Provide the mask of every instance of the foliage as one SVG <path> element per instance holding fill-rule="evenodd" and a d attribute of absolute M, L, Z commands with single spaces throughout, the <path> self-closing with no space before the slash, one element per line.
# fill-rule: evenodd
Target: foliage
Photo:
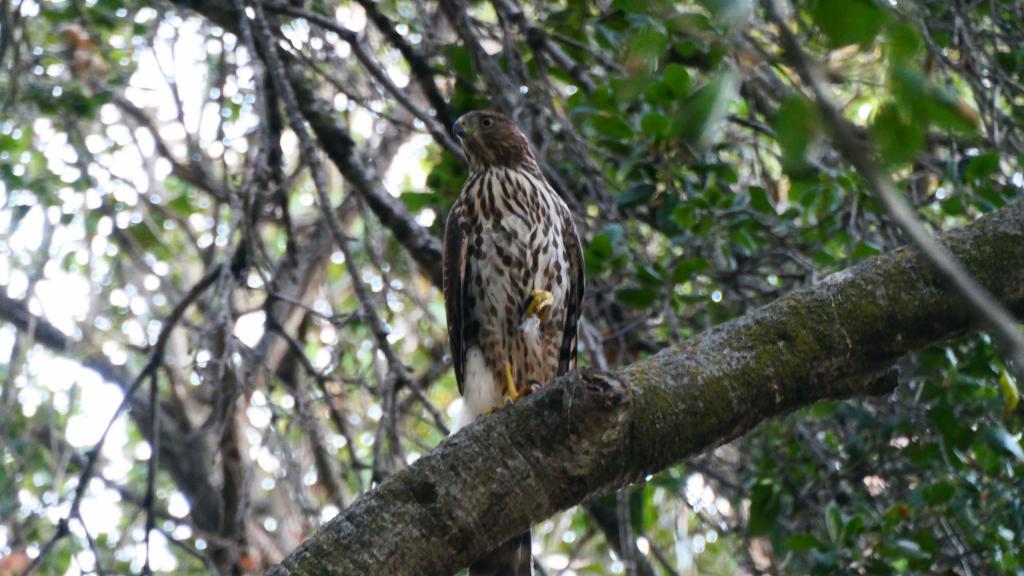
<path fill-rule="evenodd" d="M 246 36 L 228 3 L 20 2 L 4 3 L 0 31 L 0 202 L 0 283 L 9 297 L 76 342 L 63 348 L 4 324 L 0 331 L 0 572 L 42 552 L 69 513 L 93 446 L 131 379 L 143 370 L 168 314 L 216 264 L 223 271 L 170 332 L 157 372 L 111 429 L 70 530 L 42 559 L 40 573 L 137 572 L 257 572 L 274 563 L 337 510 L 444 439 L 459 397 L 449 365 L 441 295 L 396 222 L 436 239 L 467 173 L 446 135 L 445 123 L 472 108 L 495 107 L 514 114 L 540 153 L 544 170 L 572 207 L 584 238 L 588 285 L 583 364 L 621 366 L 904 242 L 858 174 L 838 157 L 813 100 L 787 65 L 761 6 L 743 0 L 566 2 L 311 1 L 304 9 L 264 3 L 288 57 L 359 154 L 348 164 L 329 151 L 332 212 L 349 237 L 347 256 L 332 242 L 280 95 L 271 90 L 273 69 Z M 902 363 L 901 387 L 890 398 L 819 404 L 628 489 L 626 521 L 638 546 L 618 547 L 622 526 L 603 526 L 593 506 L 615 506 L 614 498 L 573 509 L 534 527 L 538 562 L 551 574 L 768 572 L 1021 574 L 1024 537 L 1022 419 L 1016 382 L 984 334 L 935 345 Z M 955 226 L 1022 197 L 1024 32 L 1013 0 L 972 3 L 808 0 L 797 5 L 789 20 L 808 52 L 822 64 L 844 112 L 924 220 L 936 231 Z M 379 339 L 352 282 L 361 281 L 388 334 Z M 150 385 L 160 402 L 160 442 L 150 432 Z M 152 506 L 145 504 L 153 448 L 159 448 Z M 302 109 L 324 151 L 346 143 L 325 141 L 309 107 Z"/>

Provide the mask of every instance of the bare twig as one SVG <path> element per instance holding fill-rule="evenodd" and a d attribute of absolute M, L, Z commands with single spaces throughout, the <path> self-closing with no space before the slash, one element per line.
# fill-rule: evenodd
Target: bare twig
<path fill-rule="evenodd" d="M 366 467 L 356 453 L 354 440 L 343 417 L 338 411 L 326 386 L 327 378 L 313 366 L 303 350 L 301 344 L 281 326 L 277 319 L 269 314 L 270 307 L 268 306 L 267 324 L 269 329 L 275 332 L 285 339 L 293 353 L 305 370 L 316 382 L 323 395 L 331 419 L 338 431 L 345 439 L 350 460 L 351 474 L 359 490 L 363 489 L 362 481 L 359 471 Z M 304 399 L 299 397 L 301 391 L 297 391 L 296 402 L 300 409 L 301 423 L 313 443 L 319 440 L 312 438 L 315 434 L 313 419 L 307 418 L 308 409 L 304 406 Z M 332 484 L 336 479 L 324 479 L 327 484 L 328 488 L 337 492 L 336 499 L 340 507 L 344 508 L 340 485 Z"/>
<path fill-rule="evenodd" d="M 159 415 L 158 378 L 157 373 L 154 369 L 150 375 L 150 456 L 147 468 L 147 480 L 144 507 L 146 515 L 144 540 L 145 544 L 145 561 L 143 569 L 143 574 L 151 574 L 150 560 L 151 554 L 151 543 L 150 538 L 155 525 L 154 505 L 155 501 L 155 481 L 159 452 Z"/>
<path fill-rule="evenodd" d="M 0 431 L 6 431 L 9 417 L 13 411 L 17 395 L 15 390 L 17 377 L 21 374 L 27 351 L 34 345 L 36 321 L 31 317 L 29 328 L 23 332 L 17 333 L 10 354 L 2 389 L 0 393 Z M 48 216 L 44 215 L 43 222 L 42 240 L 38 249 L 32 271 L 29 276 L 23 300 L 26 304 L 34 297 L 36 285 L 43 275 L 45 268 L 49 261 L 51 244 L 55 228 L 50 222 Z"/>
<path fill-rule="evenodd" d="M 618 491 L 615 496 L 616 500 L 616 512 L 620 542 L 619 553 L 624 566 L 624 571 L 627 576 L 637 576 L 637 565 L 635 559 L 635 541 L 633 535 L 629 501 L 630 488 L 627 486 Z"/>
<path fill-rule="evenodd" d="M 202 163 L 189 161 L 185 163 L 180 160 L 171 152 L 170 147 L 163 139 L 156 125 L 146 112 L 122 96 L 115 95 L 112 102 L 124 113 L 149 132 L 153 139 L 156 151 L 170 163 L 172 174 L 183 181 L 205 191 L 218 200 L 226 200 L 227 194 L 206 170 Z"/>

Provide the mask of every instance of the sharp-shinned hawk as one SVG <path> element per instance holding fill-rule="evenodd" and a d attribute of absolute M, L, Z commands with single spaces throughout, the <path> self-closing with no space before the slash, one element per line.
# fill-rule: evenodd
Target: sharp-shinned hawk
<path fill-rule="evenodd" d="M 470 175 L 446 222 L 444 249 L 444 291 L 451 352 L 463 405 L 456 429 L 547 383 L 576 365 L 577 324 L 581 313 L 584 282 L 581 246 L 570 210 L 544 177 L 526 138 L 511 120 L 497 112 L 479 111 L 463 115 L 453 127 L 469 162 Z M 470 576 L 521 576 L 533 573 L 528 531 L 481 558 L 470 567 Z"/>

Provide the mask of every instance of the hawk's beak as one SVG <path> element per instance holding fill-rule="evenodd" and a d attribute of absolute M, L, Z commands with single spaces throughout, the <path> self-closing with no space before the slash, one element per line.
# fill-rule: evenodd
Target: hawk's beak
<path fill-rule="evenodd" d="M 456 137 L 461 138 L 465 137 L 467 133 L 466 126 L 466 122 L 464 118 L 459 118 L 455 123 L 453 127 L 453 131 Z"/>

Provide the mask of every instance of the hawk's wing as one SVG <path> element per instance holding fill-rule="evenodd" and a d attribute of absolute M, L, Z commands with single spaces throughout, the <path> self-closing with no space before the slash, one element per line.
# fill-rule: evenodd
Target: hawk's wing
<path fill-rule="evenodd" d="M 450 212 L 445 224 L 443 262 L 443 291 L 447 320 L 449 342 L 452 360 L 460 394 L 464 387 L 465 347 L 463 339 L 463 316 L 466 312 L 463 302 L 466 254 L 464 221 L 461 208 L 456 204 Z"/>
<path fill-rule="evenodd" d="M 570 277 L 570 288 L 567 296 L 565 317 L 562 341 L 559 354 L 558 376 L 576 367 L 578 323 L 582 310 L 585 285 L 584 268 L 581 243 L 570 212 L 565 210 L 562 217 L 566 220 L 563 224 L 563 243 L 569 267 Z"/>

